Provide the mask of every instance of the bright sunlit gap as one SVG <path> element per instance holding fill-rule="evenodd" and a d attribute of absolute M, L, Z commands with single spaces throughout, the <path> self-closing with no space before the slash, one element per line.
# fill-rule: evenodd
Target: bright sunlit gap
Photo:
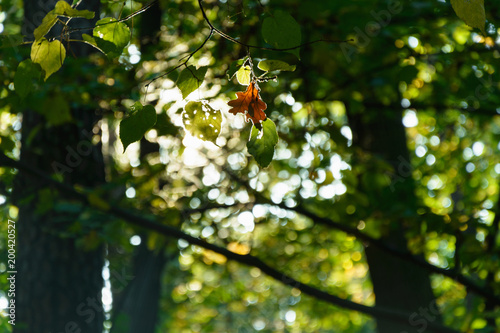
<path fill-rule="evenodd" d="M 406 110 L 404 113 L 403 119 L 402 121 L 404 126 L 408 128 L 410 127 L 414 127 L 418 125 L 418 119 L 415 111 L 411 110 Z"/>
<path fill-rule="evenodd" d="M 102 289 L 102 295 L 101 300 L 105 311 L 107 312 L 111 311 L 112 307 L 112 301 L 113 301 L 111 289 L 110 276 L 109 262 L 110 261 L 106 260 L 102 272 L 102 276 L 104 280 L 104 286 Z"/>
<path fill-rule="evenodd" d="M 129 241 L 131 245 L 136 246 L 140 245 L 142 241 L 140 236 L 138 235 L 133 235 L 130 239 Z"/>
<path fill-rule="evenodd" d="M 419 44 L 419 40 L 415 37 L 414 36 L 410 36 L 408 39 L 408 45 L 412 48 L 416 48 Z"/>
<path fill-rule="evenodd" d="M 242 233 L 252 232 L 254 230 L 255 224 L 254 220 L 254 216 L 251 212 L 247 211 L 246 211 L 239 214 L 237 220 L 239 224 L 239 225 L 244 228 L 238 228 L 237 226 L 237 230 Z"/>
<path fill-rule="evenodd" d="M 295 311 L 291 310 L 288 310 L 285 315 L 285 320 L 289 323 L 293 323 L 295 320 L 296 319 L 296 315 Z"/>
<path fill-rule="evenodd" d="M 9 305 L 9 301 L 5 296 L 4 292 L 0 292 L 0 313 L 2 316 L 6 316 L 7 314 L 7 309 Z"/>
<path fill-rule="evenodd" d="M 252 323 L 253 328 L 258 331 L 263 330 L 266 326 L 266 324 L 264 320 L 260 319 L 256 320 Z"/>
<path fill-rule="evenodd" d="M 484 143 L 480 141 L 476 141 L 472 146 L 472 151 L 475 156 L 479 156 L 482 155 L 485 147 Z"/>
<path fill-rule="evenodd" d="M 138 48 L 135 44 L 131 44 L 127 49 L 130 56 L 129 58 L 129 62 L 132 64 L 138 64 L 141 59 L 141 53 Z"/>
<path fill-rule="evenodd" d="M 131 187 L 127 189 L 125 193 L 127 198 L 134 198 L 136 194 L 136 192 L 135 188 Z"/>

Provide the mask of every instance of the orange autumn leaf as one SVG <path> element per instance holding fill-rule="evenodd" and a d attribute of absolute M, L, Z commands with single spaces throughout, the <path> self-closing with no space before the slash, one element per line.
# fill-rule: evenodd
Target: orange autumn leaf
<path fill-rule="evenodd" d="M 232 107 L 229 112 L 235 115 L 239 113 L 242 113 L 246 115 L 246 121 L 248 121 L 250 118 L 254 124 L 258 124 L 262 121 L 266 120 L 266 115 L 264 111 L 267 107 L 266 103 L 261 100 L 259 95 L 259 91 L 254 82 L 251 82 L 245 92 L 236 92 L 237 99 L 229 101 L 228 105 Z"/>

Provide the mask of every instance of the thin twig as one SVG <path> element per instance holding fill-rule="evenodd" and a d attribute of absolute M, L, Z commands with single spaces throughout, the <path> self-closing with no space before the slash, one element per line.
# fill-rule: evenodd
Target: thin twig
<path fill-rule="evenodd" d="M 146 90 L 146 94 L 147 96 L 147 91 L 150 84 L 151 84 L 155 81 L 163 77 L 168 75 L 177 69 L 183 66 L 187 67 L 187 63 L 197 52 L 203 48 L 203 47 L 208 41 L 212 36 L 214 32 L 214 28 L 213 30 L 212 28 L 209 34 L 201 44 L 193 51 L 187 56 L 186 60 L 181 63 L 173 68 L 169 70 L 165 73 L 159 75 L 152 79 L 145 85 Z M 182 59 L 185 58 L 184 56 Z"/>
<path fill-rule="evenodd" d="M 132 18 L 144 12 L 156 4 L 159 0 L 153 0 L 152 2 L 134 12 L 127 16 L 118 20 L 99 24 L 97 24 L 94 26 L 90 27 L 74 28 L 68 29 L 68 33 L 69 33 L 92 30 L 97 27 L 103 26 L 111 24 L 120 23 L 127 21 Z"/>
<path fill-rule="evenodd" d="M 282 48 L 266 47 L 248 44 L 242 42 L 232 37 L 220 30 L 215 27 L 214 26 L 209 19 L 202 5 L 202 0 L 198 0 L 199 7 L 204 18 L 209 27 L 213 30 L 219 35 L 225 39 L 237 44 L 250 48 L 257 49 L 275 51 L 289 51 L 297 49 L 304 46 L 321 42 L 332 43 L 344 43 L 354 41 L 353 39 L 347 40 L 334 40 L 320 39 L 308 42 L 292 47 L 286 48 Z"/>

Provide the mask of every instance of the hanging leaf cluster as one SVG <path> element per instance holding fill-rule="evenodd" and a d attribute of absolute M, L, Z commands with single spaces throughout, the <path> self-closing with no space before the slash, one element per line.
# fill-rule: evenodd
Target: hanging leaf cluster
<path fill-rule="evenodd" d="M 41 23 L 34 31 L 34 40 L 32 44 L 30 55 L 30 59 L 21 62 L 16 72 L 15 81 L 16 92 L 24 99 L 32 90 L 33 80 L 37 80 L 42 76 L 45 81 L 62 67 L 66 57 L 66 50 L 63 41 L 72 29 L 58 17 L 93 19 L 95 15 L 94 12 L 87 10 L 77 10 L 65 1 L 57 1 L 54 9 L 46 14 Z M 93 46 L 110 57 L 116 57 L 120 55 L 128 44 L 130 40 L 130 30 L 127 25 L 112 18 L 105 18 L 98 21 L 93 31 L 93 37 L 86 34 L 82 35 L 82 41 Z M 48 39 L 45 37 L 57 23 L 64 24 L 63 31 L 60 37 L 61 40 L 55 39 Z M 15 38 L 4 38 L 1 44 L 14 45 L 19 45 L 23 41 Z M 32 65 L 37 63 L 39 66 Z"/>
<path fill-rule="evenodd" d="M 238 98 L 227 103 L 232 108 L 228 111 L 235 115 L 239 113 L 245 114 L 247 123 L 250 119 L 254 125 L 258 123 L 260 127 L 260 122 L 266 120 L 266 115 L 264 111 L 267 107 L 266 103 L 262 101 L 259 94 L 259 90 L 255 82 L 251 82 L 245 92 L 236 92 L 237 97 Z"/>
<path fill-rule="evenodd" d="M 228 102 L 229 113 L 234 115 L 243 114 L 247 122 L 251 121 L 253 125 L 247 147 L 249 152 L 263 168 L 268 166 L 272 160 L 274 149 L 278 141 L 278 135 L 275 124 L 266 116 L 267 105 L 261 97 L 259 84 L 276 79 L 276 74 L 282 71 L 293 71 L 296 67 L 280 60 L 262 59 L 256 67 L 264 73 L 257 77 L 254 72 L 252 60 L 249 56 L 244 59 L 236 61 L 234 76 L 239 84 L 246 86 L 246 91 L 236 92 L 236 98 Z M 46 14 L 41 23 L 34 31 L 34 40 L 32 44 L 30 58 L 21 62 L 18 67 L 14 80 L 16 93 L 22 98 L 26 98 L 41 78 L 45 81 L 60 69 L 66 58 L 65 42 L 72 31 L 63 18 L 73 18 L 94 19 L 95 13 L 87 10 L 80 10 L 63 0 L 57 2 L 53 10 Z M 82 34 L 82 42 L 92 46 L 111 58 L 115 58 L 121 55 L 125 47 L 129 44 L 131 31 L 123 21 L 108 17 L 98 20 L 91 34 Z M 213 108 L 205 101 L 187 101 L 182 114 L 183 126 L 190 134 L 202 140 L 216 144 L 217 139 L 221 132 L 222 112 Z M 287 13 L 278 11 L 265 18 L 262 27 L 262 35 L 266 43 L 272 48 L 282 49 L 300 58 L 298 45 L 301 41 L 300 25 Z M 120 122 L 119 135 L 125 151 L 130 144 L 141 139 L 155 124 L 157 119 L 156 109 L 151 105 L 143 105 L 138 102 L 130 108 L 130 114 Z M 186 60 L 175 84 L 179 89 L 183 99 L 187 99 L 193 92 L 200 88 L 206 76 L 208 67 L 198 67 L 188 65 Z M 14 38 L 0 38 L 0 47 L 19 45 L 23 40 Z M 63 33 L 57 38 L 46 37 L 56 24 L 63 24 Z"/>

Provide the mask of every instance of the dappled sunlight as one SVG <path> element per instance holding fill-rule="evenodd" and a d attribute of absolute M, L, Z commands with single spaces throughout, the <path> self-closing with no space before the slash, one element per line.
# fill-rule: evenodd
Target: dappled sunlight
<path fill-rule="evenodd" d="M 406 2 L 334 1 L 171 1 L 163 2 L 100 2 L 100 24 L 93 27 L 92 13 L 60 1 L 58 10 L 43 10 L 45 24 L 34 33 L 23 18 L 23 3 L 13 0 L 0 7 L 0 65 L 0 214 L 4 220 L 22 220 L 33 233 L 20 250 L 29 264 L 23 272 L 40 269 L 32 259 L 44 256 L 43 267 L 64 258 L 66 250 L 81 264 L 90 250 L 99 261 L 99 296 L 105 333 L 142 320 L 136 304 L 159 304 L 144 308 L 158 318 L 152 330 L 174 332 L 319 332 L 494 331 L 500 324 L 498 316 L 500 277 L 498 259 L 500 167 L 499 29 L 495 20 L 498 4 L 463 0 Z M 74 16 L 92 26 L 81 38 L 94 53 L 80 53 L 71 38 L 80 37 L 68 24 Z M 8 226 L 0 223 L 0 273 L 8 272 Z M 0 309 L 8 306 L 8 279 L 0 280 Z M 8 327 L 8 311 L 0 311 L 0 331 Z M 73 311 L 72 298 L 64 310 L 47 298 L 54 311 Z M 56 282 L 65 271 L 60 267 L 46 275 Z M 425 310 L 441 314 L 442 322 L 424 317 Z M 92 265 L 85 264 L 79 276 L 91 276 Z M 22 33 L 26 38 L 17 44 L 14 37 Z M 91 128 L 85 139 L 81 128 Z"/>

